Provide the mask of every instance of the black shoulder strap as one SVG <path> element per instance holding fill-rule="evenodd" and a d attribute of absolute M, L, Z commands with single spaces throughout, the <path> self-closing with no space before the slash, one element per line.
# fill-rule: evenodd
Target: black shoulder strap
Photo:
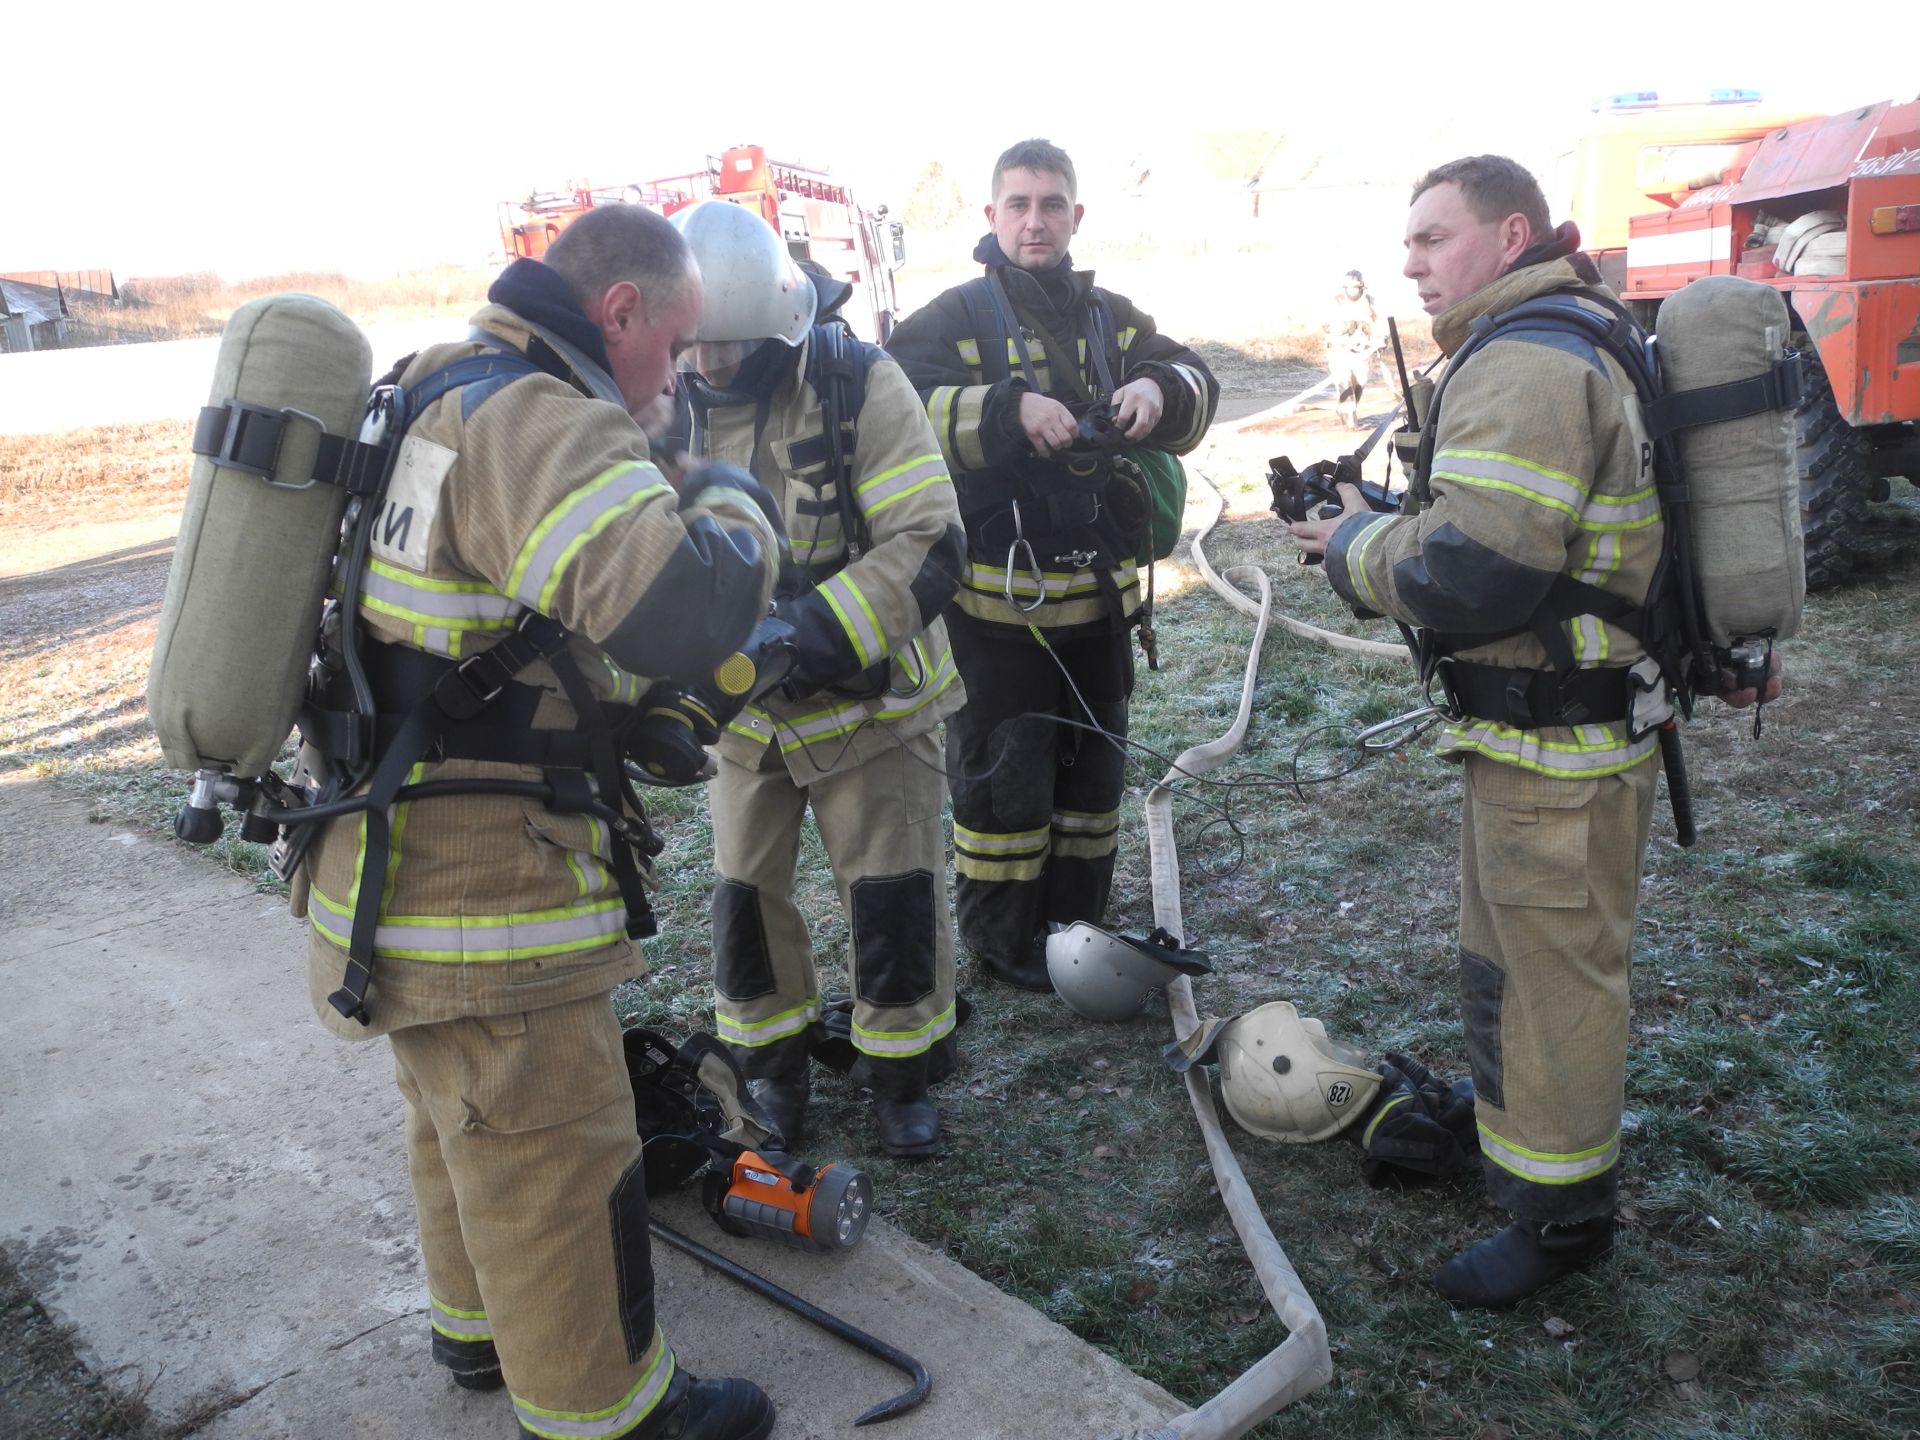
<path fill-rule="evenodd" d="M 823 428 L 828 448 L 829 469 L 835 484 L 849 561 L 871 548 L 870 531 L 855 498 L 853 457 L 857 454 L 859 417 L 863 408 L 872 347 L 854 337 L 843 321 L 831 320 L 811 327 L 807 380 L 821 400 Z"/>

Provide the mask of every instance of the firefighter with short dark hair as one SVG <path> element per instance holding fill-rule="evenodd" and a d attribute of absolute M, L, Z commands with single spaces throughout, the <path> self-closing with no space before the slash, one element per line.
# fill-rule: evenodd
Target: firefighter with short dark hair
<path fill-rule="evenodd" d="M 523 1436 L 761 1440 L 775 1418 L 767 1396 L 746 1380 L 695 1381 L 679 1364 L 655 1318 L 646 1195 L 632 1093 L 610 991 L 646 969 L 628 933 L 632 838 L 645 821 L 589 778 L 587 708 L 623 714 L 654 677 L 711 670 L 766 611 L 779 536 L 750 477 L 713 472 L 676 490 L 650 461 L 647 440 L 632 418 L 672 384 L 674 356 L 692 341 L 702 304 L 702 283 L 685 245 L 665 220 L 634 207 L 607 207 L 575 221 L 541 261 L 514 260 L 495 281 L 470 339 L 422 351 L 399 378 L 413 386 L 465 356 L 498 355 L 498 372 L 434 398 L 404 433 L 387 496 L 408 522 L 378 527 L 362 583 L 362 654 L 381 720 L 407 712 L 465 662 L 516 641 L 530 613 L 560 621 L 570 638 L 509 678 L 412 770 L 417 784 L 480 783 L 494 790 L 401 801 L 392 808 L 385 862 L 370 861 L 367 817 L 327 821 L 308 855 L 311 998 L 328 1028 L 350 1040 L 388 1035 L 406 1108 L 407 1147 L 428 1282 L 434 1358 L 465 1388 L 506 1386 Z M 364 899 L 378 909 L 360 1024 L 331 1002 Z M 523 793 L 546 786 L 575 795 L 578 809 L 553 808 Z"/>
<path fill-rule="evenodd" d="M 986 971 L 1022 989 L 1049 991 L 1044 942 L 1051 929 L 1104 918 L 1114 868 L 1133 672 L 1130 635 L 1143 603 L 1136 554 L 1144 517 L 1111 466 L 1080 453 L 1082 423 L 1102 401 L 1125 442 L 1184 455 L 1203 439 L 1217 402 L 1218 384 L 1196 352 L 1157 332 L 1151 318 L 1074 266 L 1067 249 L 1083 215 L 1071 159 L 1048 141 L 1030 139 L 1003 152 L 993 172 L 988 234 L 974 251 L 986 275 L 945 292 L 899 325 L 887 345 L 919 392 L 954 477 L 969 545 L 966 572 L 947 618 L 969 703 L 947 725 L 947 759 L 953 794 L 956 901 L 960 936 Z"/>
<path fill-rule="evenodd" d="M 1411 478 L 1424 500 L 1416 514 L 1375 515 L 1354 486 L 1341 486 L 1345 513 L 1291 526 L 1301 550 L 1325 556 L 1328 579 L 1357 612 L 1388 616 L 1414 628 L 1422 665 L 1439 664 L 1465 715 L 1446 730 L 1440 753 L 1463 764 L 1459 986 L 1483 1167 L 1491 1197 L 1514 1216 L 1511 1225 L 1450 1259 L 1434 1277 L 1441 1294 L 1464 1306 L 1505 1307 L 1610 1249 L 1618 1184 L 1628 1020 L 1631 935 L 1658 774 L 1656 726 L 1634 723 L 1659 706 L 1666 686 L 1632 630 L 1598 616 L 1546 608 L 1562 577 L 1599 586 L 1628 605 L 1643 605 L 1662 550 L 1663 524 L 1640 402 L 1633 381 L 1598 347 L 1520 322 L 1482 346 L 1443 382 L 1429 473 Z M 1407 264 L 1443 353 L 1455 354 L 1476 322 L 1539 296 L 1563 295 L 1608 317 L 1624 313 L 1582 253 L 1571 224 L 1553 228 L 1534 177 L 1505 157 L 1476 156 L 1436 168 L 1416 185 L 1406 228 Z M 1752 704 L 1752 690 L 1725 698 Z"/>
<path fill-rule="evenodd" d="M 711 199 L 673 216 L 706 273 L 710 298 L 684 382 L 692 454 L 741 464 L 765 484 L 783 510 L 789 540 L 774 609 L 792 663 L 782 687 L 748 704 L 722 730 L 711 797 L 717 879 L 712 905 L 717 1027 L 789 1147 L 800 1142 L 810 1087 L 810 1052 L 826 1037 L 809 927 L 792 898 L 803 817 L 812 810 L 848 921 L 853 1079 L 872 1090 L 880 1145 L 889 1155 L 924 1156 L 938 1148 L 939 1118 L 927 1088 L 954 1067 L 955 987 L 942 812 L 945 784 L 937 726 L 965 702 L 941 612 L 956 590 L 965 549 L 952 483 L 924 412 L 898 364 L 849 335 L 837 313 L 852 287 L 820 270 L 802 273 L 771 226 L 745 208 Z"/>

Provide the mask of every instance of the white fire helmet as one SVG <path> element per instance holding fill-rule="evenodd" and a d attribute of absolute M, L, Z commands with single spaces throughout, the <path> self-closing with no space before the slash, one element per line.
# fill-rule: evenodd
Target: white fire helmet
<path fill-rule="evenodd" d="M 1149 995 L 1162 990 L 1177 976 L 1211 973 L 1203 955 L 1180 949 L 1172 937 L 1157 929 L 1149 938 L 1113 934 L 1085 922 L 1077 922 L 1048 936 L 1046 943 L 1047 970 L 1055 990 L 1074 1012 L 1097 1021 L 1125 1021 L 1138 1013 Z"/>
<path fill-rule="evenodd" d="M 709 199 L 676 212 L 670 220 L 687 241 L 704 279 L 704 302 L 696 339 L 704 345 L 777 339 L 789 346 L 799 346 L 814 321 L 817 302 L 813 284 L 798 266 L 782 238 L 755 212 L 722 199 Z"/>
<path fill-rule="evenodd" d="M 1364 1113 L 1383 1080 L 1358 1050 L 1328 1038 L 1321 1021 L 1301 1017 L 1290 1002 L 1271 1002 L 1232 1020 L 1204 1019 L 1200 1027 L 1166 1051 L 1168 1063 L 1182 1073 L 1193 1064 L 1219 1063 L 1222 1098 L 1235 1121 L 1249 1132 L 1287 1143 L 1319 1142 L 1338 1133 Z"/>

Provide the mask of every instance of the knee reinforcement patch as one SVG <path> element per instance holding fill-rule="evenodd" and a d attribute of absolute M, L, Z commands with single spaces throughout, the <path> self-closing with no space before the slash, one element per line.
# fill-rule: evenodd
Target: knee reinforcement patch
<path fill-rule="evenodd" d="M 721 879 L 714 888 L 712 906 L 715 985 L 719 995 L 736 1002 L 750 1001 L 774 993 L 776 986 L 768 942 L 760 911 L 757 888 L 735 880 Z"/>
<path fill-rule="evenodd" d="M 936 891 L 932 874 L 924 869 L 896 876 L 863 878 L 851 885 L 855 986 L 860 999 L 876 1007 L 912 1006 L 931 992 L 934 982 L 934 918 Z"/>

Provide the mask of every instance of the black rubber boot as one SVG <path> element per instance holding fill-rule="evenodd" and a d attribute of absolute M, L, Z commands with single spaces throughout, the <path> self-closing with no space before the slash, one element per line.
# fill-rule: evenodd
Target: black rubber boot
<path fill-rule="evenodd" d="M 1017 960 L 1009 960 L 990 954 L 981 957 L 986 971 L 996 978 L 1016 988 L 1035 993 L 1052 993 L 1054 989 L 1046 964 L 1046 935 L 1034 937 L 1025 954 Z"/>
<path fill-rule="evenodd" d="M 481 1392 L 498 1390 L 504 1383 L 502 1370 L 494 1344 L 489 1340 L 453 1340 L 435 1331 L 432 1335 L 432 1355 L 435 1362 L 449 1370 L 454 1383 L 464 1389 Z"/>
<path fill-rule="evenodd" d="M 778 1132 L 783 1153 L 792 1153 L 804 1141 L 805 1113 L 809 1098 L 809 1073 L 803 1070 L 796 1077 L 770 1077 L 753 1079 L 749 1083 L 749 1094 Z"/>
<path fill-rule="evenodd" d="M 924 1094 L 910 1099 L 895 1099 L 875 1092 L 874 1103 L 879 1139 L 884 1152 L 892 1156 L 906 1158 L 931 1155 L 937 1150 L 940 1138 L 940 1123 L 937 1109 Z"/>
<path fill-rule="evenodd" d="M 744 1379 L 728 1378 L 700 1381 L 680 1369 L 661 1405 L 636 1429 L 630 1432 L 629 1440 L 765 1440 L 773 1428 L 776 1413 L 770 1400 L 758 1386 Z M 523 1425 L 520 1429 L 523 1438 L 536 1434 Z"/>
<path fill-rule="evenodd" d="M 1615 1217 L 1610 1214 L 1570 1224 L 1548 1224 L 1520 1219 L 1451 1259 L 1436 1272 L 1433 1282 L 1442 1295 L 1457 1304 L 1477 1308 L 1501 1308 L 1515 1304 L 1561 1276 L 1584 1268 L 1611 1248 Z"/>

